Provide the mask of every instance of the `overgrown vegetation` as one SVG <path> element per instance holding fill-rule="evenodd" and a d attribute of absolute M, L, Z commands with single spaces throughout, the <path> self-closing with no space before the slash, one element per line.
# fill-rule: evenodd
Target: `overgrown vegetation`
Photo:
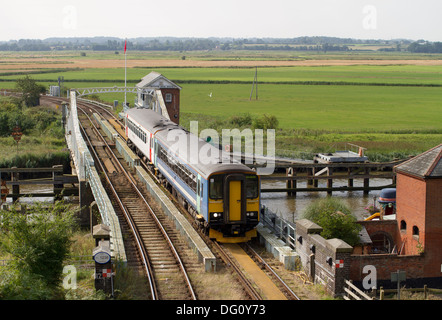
<path fill-rule="evenodd" d="M 0 100 L 0 167 L 10 167 L 14 166 L 27 168 L 38 167 L 43 167 L 62 164 L 68 167 L 69 163 L 69 152 L 61 150 L 66 146 L 64 139 L 64 134 L 61 122 L 61 112 L 51 107 L 41 106 L 26 107 L 20 99 L 13 97 L 2 97 Z M 23 134 L 18 145 L 11 135 L 14 126 L 18 126 Z"/>
<path fill-rule="evenodd" d="M 404 159 L 418 154 L 433 147 L 439 143 L 442 138 L 442 134 L 437 131 L 429 131 L 419 133 L 402 130 L 385 133 L 340 133 L 339 131 L 306 129 L 295 129 L 277 128 L 275 137 L 276 155 L 281 157 L 285 157 L 295 159 L 312 160 L 315 154 L 333 152 L 337 150 L 348 150 L 348 142 L 368 148 L 368 151 L 364 154 L 373 162 L 387 162 L 396 159 Z M 249 128 L 255 130 L 253 124 L 266 119 L 264 114 L 261 118 L 253 116 L 249 113 L 235 115 L 230 117 L 212 116 L 205 114 L 181 113 L 180 118 L 180 124 L 189 129 L 190 121 L 194 121 L 198 120 L 198 127 L 199 131 L 209 128 L 217 131 L 221 138 L 222 129 L 231 129 L 236 128 L 242 130 Z M 267 127 L 264 125 L 260 128 L 269 128 L 272 126 Z"/>
<path fill-rule="evenodd" d="M 38 106 L 28 107 L 24 106 L 19 99 L 13 97 L 8 99 L 2 99 L 0 102 L 0 137 L 10 136 L 13 128 L 18 125 L 24 134 L 48 134 L 60 139 L 64 137 L 63 129 L 61 126 L 59 114 L 55 110 L 45 107 L 36 107 Z"/>
<path fill-rule="evenodd" d="M 353 216 L 348 208 L 340 199 L 329 197 L 313 201 L 305 210 L 303 217 L 316 223 L 323 228 L 321 235 L 326 239 L 338 238 L 353 246 L 359 242 L 359 238 L 358 234 L 361 229 L 359 224 L 355 223 L 357 219 Z"/>
<path fill-rule="evenodd" d="M 16 88 L 21 94 L 20 99 L 26 106 L 30 107 L 39 105 L 40 94 L 45 93 L 47 89 L 43 85 L 37 84 L 37 82 L 28 75 L 24 76 L 26 77 L 21 78 L 16 81 Z"/>
<path fill-rule="evenodd" d="M 72 235 L 76 225 L 74 212 L 64 203 L 59 201 L 52 206 L 44 207 L 39 203 L 28 209 L 28 214 L 23 214 L 13 208 L 9 211 L 0 211 L 2 223 L 0 229 L 0 252 L 7 255 L 9 259 L 5 267 L 0 268 L 0 299 L 59 299 L 63 297 L 61 286 L 61 280 L 63 269 L 63 264 L 69 253 Z"/>

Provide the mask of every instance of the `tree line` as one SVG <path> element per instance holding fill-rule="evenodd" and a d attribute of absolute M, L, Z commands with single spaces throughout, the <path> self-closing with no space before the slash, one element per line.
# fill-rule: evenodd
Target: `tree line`
<path fill-rule="evenodd" d="M 432 42 L 434 43 L 428 42 L 414 42 L 408 46 L 408 51 L 415 53 L 442 53 L 442 42 Z"/>
<path fill-rule="evenodd" d="M 326 37 L 268 38 L 246 38 L 242 39 L 228 38 L 183 38 L 161 37 L 159 38 L 136 38 L 127 40 L 127 49 L 137 51 L 180 51 L 217 50 L 275 50 L 298 51 L 349 51 L 349 45 L 353 44 L 382 45 L 400 45 L 403 50 L 419 53 L 442 53 L 442 42 L 429 42 L 421 40 L 414 42 L 407 40 L 363 40 L 346 38 Z M 118 52 L 123 51 L 126 40 L 112 37 L 96 37 L 92 38 L 51 38 L 43 40 L 23 39 L 16 41 L 0 42 L 0 51 L 36 51 L 69 50 L 113 51 Z"/>

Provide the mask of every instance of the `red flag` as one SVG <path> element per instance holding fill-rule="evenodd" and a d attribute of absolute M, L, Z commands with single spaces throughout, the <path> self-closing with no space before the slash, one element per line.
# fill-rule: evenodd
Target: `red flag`
<path fill-rule="evenodd" d="M 127 39 L 125 40 L 124 53 L 126 53 L 127 45 Z"/>

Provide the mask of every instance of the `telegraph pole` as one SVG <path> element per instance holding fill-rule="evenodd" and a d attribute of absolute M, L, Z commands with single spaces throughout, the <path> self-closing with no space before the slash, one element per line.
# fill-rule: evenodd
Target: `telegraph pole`
<path fill-rule="evenodd" d="M 258 100 L 258 80 L 257 65 L 255 68 L 255 74 L 254 78 L 251 92 L 249 100 L 251 100 L 252 99 L 253 91 L 255 87 L 255 83 L 256 85 L 256 91 L 255 89 L 256 100 Z"/>

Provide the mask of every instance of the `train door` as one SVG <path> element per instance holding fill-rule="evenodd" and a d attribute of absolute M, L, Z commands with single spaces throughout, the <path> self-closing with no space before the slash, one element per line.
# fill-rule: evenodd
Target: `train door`
<path fill-rule="evenodd" d="M 153 152 L 153 136 L 150 132 L 149 134 L 149 138 L 150 136 L 148 148 L 149 148 L 148 154 L 149 158 L 149 161 L 152 162 L 153 162 L 152 154 Z"/>
<path fill-rule="evenodd" d="M 158 151 L 158 143 L 155 139 L 154 142 L 154 150 L 153 159 L 151 161 L 154 163 L 155 167 L 158 167 L 157 161 Z"/>
<path fill-rule="evenodd" d="M 226 222 L 236 223 L 241 222 L 245 220 L 246 203 L 245 186 L 245 180 L 244 175 L 233 174 L 226 177 L 225 190 L 224 195 L 225 193 L 226 198 L 224 202 L 224 211 L 228 213 Z"/>
<path fill-rule="evenodd" d="M 197 212 L 200 213 L 201 211 L 201 196 L 202 190 L 201 177 L 198 173 L 197 186 Z"/>
<path fill-rule="evenodd" d="M 125 131 L 126 135 L 126 138 L 128 138 L 128 123 L 129 119 L 128 121 L 128 115 L 125 119 L 125 129 L 126 133 Z"/>
<path fill-rule="evenodd" d="M 241 190 L 241 186 L 242 182 L 237 180 L 233 180 L 229 182 L 229 203 L 230 221 L 240 221 L 241 219 L 241 205 L 242 201 Z"/>

